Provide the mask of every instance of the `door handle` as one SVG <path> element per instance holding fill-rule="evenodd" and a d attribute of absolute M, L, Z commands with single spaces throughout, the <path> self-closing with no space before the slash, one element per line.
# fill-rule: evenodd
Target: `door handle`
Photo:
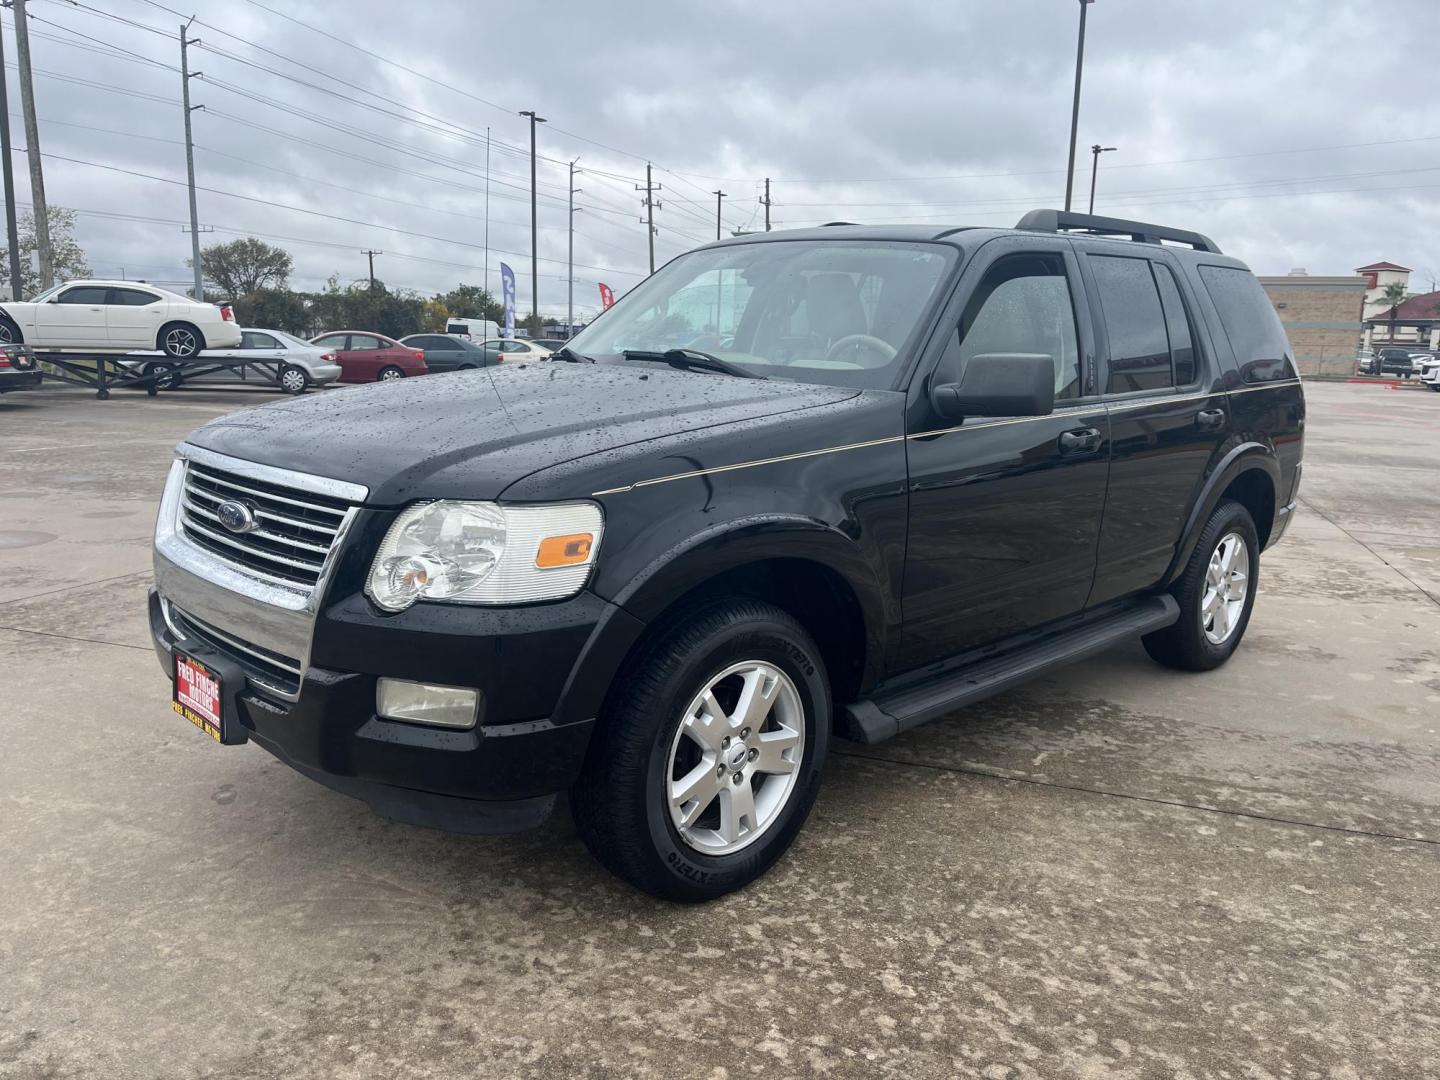
<path fill-rule="evenodd" d="M 1086 428 L 1063 432 L 1058 438 L 1060 453 L 1069 454 L 1081 454 L 1093 452 L 1099 449 L 1102 441 L 1102 436 L 1099 430 L 1092 428 Z"/>
<path fill-rule="evenodd" d="M 1217 430 L 1223 428 L 1227 419 L 1225 410 L 1221 409 L 1200 410 L 1196 416 L 1196 425 L 1203 430 Z"/>

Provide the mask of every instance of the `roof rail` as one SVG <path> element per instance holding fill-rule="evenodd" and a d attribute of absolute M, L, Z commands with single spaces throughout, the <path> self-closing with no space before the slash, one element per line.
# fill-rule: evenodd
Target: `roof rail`
<path fill-rule="evenodd" d="M 1015 228 L 1045 232 L 1079 231 L 1102 236 L 1127 236 L 1134 241 L 1157 244 L 1167 241 L 1187 245 L 1195 249 L 1215 254 L 1222 254 L 1215 242 L 1200 233 L 1141 222 L 1049 209 L 1038 209 L 1025 213 Z"/>

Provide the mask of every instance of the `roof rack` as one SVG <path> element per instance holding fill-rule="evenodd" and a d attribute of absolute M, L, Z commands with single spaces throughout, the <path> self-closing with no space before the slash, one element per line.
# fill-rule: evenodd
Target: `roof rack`
<path fill-rule="evenodd" d="M 1132 241 L 1157 244 L 1167 241 L 1186 245 L 1198 250 L 1216 254 L 1222 254 L 1215 242 L 1200 233 L 1141 222 L 1049 209 L 1038 209 L 1025 213 L 1015 228 L 1044 232 L 1080 231 L 1094 235 L 1107 236 L 1128 236 Z"/>

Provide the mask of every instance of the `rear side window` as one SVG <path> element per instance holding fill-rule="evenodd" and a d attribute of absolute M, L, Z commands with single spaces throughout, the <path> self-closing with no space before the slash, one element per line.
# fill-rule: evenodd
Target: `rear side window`
<path fill-rule="evenodd" d="M 1272 305 L 1257 280 L 1246 270 L 1229 267 L 1201 265 L 1198 272 L 1217 310 L 1222 325 L 1233 349 L 1244 382 L 1259 383 L 1298 378 L 1284 329 Z"/>
<path fill-rule="evenodd" d="M 1090 255 L 1089 262 L 1096 284 L 1108 334 L 1110 351 L 1107 393 L 1119 393 L 1168 388 L 1172 386 L 1170 343 L 1164 311 L 1149 259 Z"/>
<path fill-rule="evenodd" d="M 1197 374 L 1197 365 L 1192 331 L 1178 286 L 1170 267 L 1154 262 L 1153 270 L 1162 300 L 1170 345 L 1173 380 L 1175 386 L 1185 386 L 1195 381 Z"/>
<path fill-rule="evenodd" d="M 112 305 L 135 306 L 147 306 L 159 301 L 160 297 L 140 290 L 123 288 L 109 288 L 108 303 Z"/>
<path fill-rule="evenodd" d="M 384 347 L 381 341 L 373 335 L 351 334 L 349 338 L 349 350 L 377 350 Z"/>

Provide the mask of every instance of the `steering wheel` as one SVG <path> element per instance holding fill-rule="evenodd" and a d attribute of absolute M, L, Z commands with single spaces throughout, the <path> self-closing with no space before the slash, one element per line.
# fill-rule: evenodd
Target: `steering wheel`
<path fill-rule="evenodd" d="M 889 361 L 897 355 L 897 350 L 887 342 L 877 337 L 868 334 L 854 333 L 843 337 L 834 342 L 827 351 L 824 357 L 825 362 L 835 361 L 842 350 L 858 346 L 870 348 L 882 354 L 884 361 Z"/>

